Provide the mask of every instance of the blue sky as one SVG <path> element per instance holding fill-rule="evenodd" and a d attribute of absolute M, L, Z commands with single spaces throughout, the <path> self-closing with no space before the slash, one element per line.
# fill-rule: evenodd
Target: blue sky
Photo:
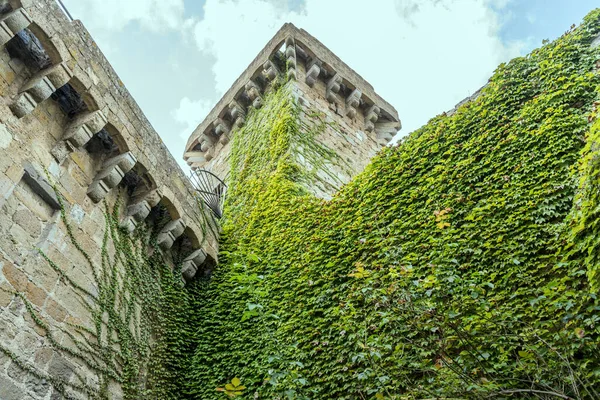
<path fill-rule="evenodd" d="M 284 22 L 291 22 L 313 34 L 374 86 L 375 90 L 398 109 L 403 125 L 400 135 L 406 135 L 434 116 L 449 109 L 483 85 L 499 63 L 524 54 L 541 45 L 543 39 L 555 39 L 600 3 L 589 0 L 326 0 L 63 0 L 72 15 L 83 22 L 177 160 L 181 159 L 187 137 L 271 37 Z"/>

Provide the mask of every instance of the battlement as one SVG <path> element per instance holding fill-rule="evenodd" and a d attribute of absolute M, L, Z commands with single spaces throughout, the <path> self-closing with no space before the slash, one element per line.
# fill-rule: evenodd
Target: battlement
<path fill-rule="evenodd" d="M 374 91 L 373 87 L 313 36 L 287 22 L 267 44 L 195 130 L 187 142 L 184 158 L 191 167 L 209 169 L 226 179 L 228 144 L 236 129 L 243 125 L 248 109 L 261 107 L 263 97 L 277 77 L 284 76 L 294 82 L 292 90 L 303 107 L 321 111 L 340 126 L 337 139 L 332 137 L 328 144 L 339 154 L 345 155 L 362 168 L 378 149 L 386 145 L 401 127 L 397 111 Z M 342 179 L 347 182 L 351 175 Z M 342 146 L 340 140 L 347 143 Z M 338 136 L 346 136 L 345 140 Z"/>

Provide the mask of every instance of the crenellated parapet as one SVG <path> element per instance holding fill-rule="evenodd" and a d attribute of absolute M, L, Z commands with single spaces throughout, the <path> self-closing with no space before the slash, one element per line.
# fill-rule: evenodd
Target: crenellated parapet
<path fill-rule="evenodd" d="M 335 115 L 336 122 L 340 122 L 344 129 L 369 139 L 369 150 L 364 152 L 370 156 L 378 149 L 387 144 L 401 127 L 397 112 L 392 106 L 375 93 L 374 88 L 321 43 L 305 31 L 290 24 L 285 24 L 270 41 L 191 135 L 187 143 L 184 158 L 192 168 L 208 168 L 221 175 L 227 174 L 223 165 L 228 150 L 226 146 L 237 129 L 244 123 L 246 114 L 253 108 L 261 108 L 262 99 L 275 80 L 294 81 L 295 93 L 305 107 L 313 107 L 323 99 L 323 103 L 316 106 Z"/>

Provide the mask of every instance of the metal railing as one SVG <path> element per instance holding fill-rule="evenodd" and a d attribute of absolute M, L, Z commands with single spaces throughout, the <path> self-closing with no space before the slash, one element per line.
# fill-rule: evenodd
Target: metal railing
<path fill-rule="evenodd" d="M 214 213 L 217 218 L 221 218 L 223 214 L 223 206 L 227 189 L 227 187 L 223 181 L 216 175 L 208 170 L 201 169 L 197 169 L 191 173 L 190 179 L 196 191 L 208 207 Z"/>

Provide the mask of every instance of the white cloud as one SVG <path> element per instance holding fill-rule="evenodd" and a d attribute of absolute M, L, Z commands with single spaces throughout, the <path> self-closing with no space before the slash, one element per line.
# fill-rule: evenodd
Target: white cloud
<path fill-rule="evenodd" d="M 212 108 L 213 104 L 213 101 L 206 99 L 202 99 L 195 101 L 192 100 L 187 97 L 181 98 L 181 100 L 178 108 L 171 113 L 175 121 L 185 126 L 185 127 L 178 136 L 186 140 L 199 123 L 205 118 Z"/>
<path fill-rule="evenodd" d="M 380 0 L 376 3 L 362 0 L 307 0 L 300 11 L 292 11 L 266 0 L 206 0 L 204 18 L 196 24 L 194 31 L 198 49 L 216 58 L 213 68 L 217 93 L 224 93 L 285 21 L 291 22 L 315 36 L 374 86 L 375 90 L 398 109 L 404 127 L 402 133 L 407 134 L 435 115 L 450 108 L 483 85 L 498 64 L 519 54 L 523 46 L 519 43 L 508 46 L 499 39 L 501 23 L 496 10 L 505 6 L 508 0 Z"/>
<path fill-rule="evenodd" d="M 179 29 L 185 24 L 184 17 L 184 0 L 63 0 L 70 12 L 77 18 L 83 20 L 85 24 L 98 30 L 100 29 L 109 32 L 121 30 L 131 22 L 137 22 L 144 28 L 151 31 L 161 31 L 165 29 Z"/>
<path fill-rule="evenodd" d="M 195 25 L 194 34 L 198 47 L 202 52 L 215 56 L 216 60 L 213 68 L 215 75 L 217 92 L 221 95 L 230 87 L 233 82 L 245 69 L 253 59 L 285 21 L 288 17 L 299 14 L 288 11 L 277 4 L 264 0 L 246 0 L 242 1 L 230 0 L 223 1 L 215 0 L 207 0 L 204 9 L 204 18 Z"/>

